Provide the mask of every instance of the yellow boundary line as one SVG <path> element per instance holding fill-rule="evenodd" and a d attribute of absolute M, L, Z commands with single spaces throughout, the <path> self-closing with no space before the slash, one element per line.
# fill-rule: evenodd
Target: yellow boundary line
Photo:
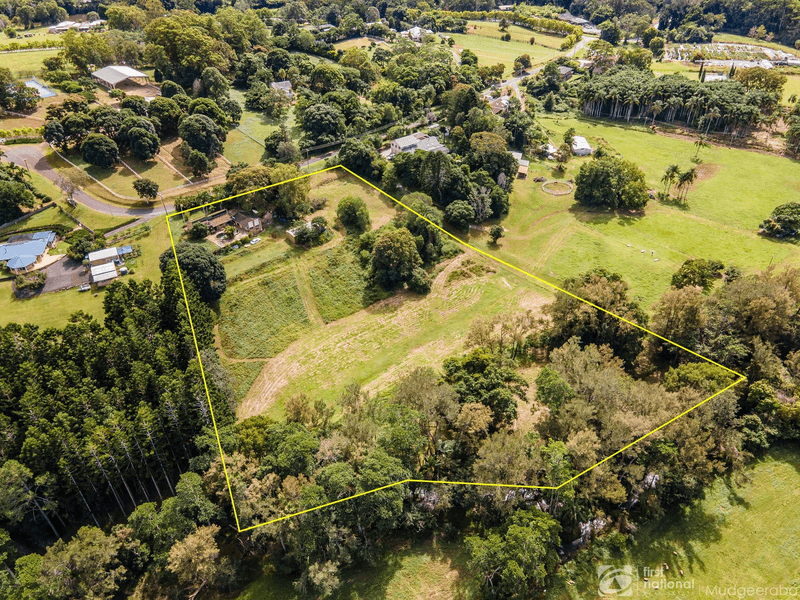
<path fill-rule="evenodd" d="M 566 290 L 463 241 L 344 166 L 337 165 L 280 182 L 261 187 L 195 207 L 167 214 L 165 218 L 178 271 L 179 279 L 186 304 L 187 314 L 194 341 L 195 349 L 209 406 L 226 482 L 228 488 L 238 532 L 244 532 L 311 512 L 406 483 L 417 483 L 519 488 L 524 489 L 558 490 L 572 482 L 701 406 L 709 401 L 745 380 L 745 376 L 729 368 L 680 345 L 644 327 L 578 296 Z M 557 291 L 567 295 L 711 364 L 721 368 L 739 377 L 736 381 L 708 397 L 578 474 L 556 486 L 544 486 L 492 483 L 407 479 L 356 494 L 314 507 L 293 513 L 252 526 L 241 528 L 234 500 L 203 365 L 200 357 L 199 346 L 195 332 L 171 227 L 169 221 L 170 217 L 180 215 L 253 193 L 330 171 L 335 169 L 341 169 L 390 199 L 400 206 L 422 219 L 458 243 L 500 264 L 535 280 Z"/>

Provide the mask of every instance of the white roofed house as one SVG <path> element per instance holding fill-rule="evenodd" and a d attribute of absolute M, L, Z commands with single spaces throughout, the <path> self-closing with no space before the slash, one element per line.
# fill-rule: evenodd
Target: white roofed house
<path fill-rule="evenodd" d="M 131 80 L 143 86 L 149 84 L 149 79 L 148 75 L 130 67 L 124 66 L 107 66 L 91 74 L 93 79 L 108 89 L 112 89 L 124 81 Z"/>
<path fill-rule="evenodd" d="M 591 154 L 593 150 L 588 142 L 585 137 L 579 136 L 574 136 L 572 144 L 572 151 L 574 155 L 581 156 L 586 156 Z"/>

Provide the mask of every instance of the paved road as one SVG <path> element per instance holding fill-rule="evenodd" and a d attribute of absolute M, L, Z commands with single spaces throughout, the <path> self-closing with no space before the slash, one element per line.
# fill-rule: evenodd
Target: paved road
<path fill-rule="evenodd" d="M 63 189 L 63 177 L 49 164 L 44 155 L 42 145 L 10 145 L 1 147 L 6 160 L 24 168 L 28 168 L 47 178 Z M 89 195 L 82 190 L 76 189 L 73 194 L 74 200 L 96 211 L 118 217 L 126 216 L 136 217 L 137 221 L 125 227 L 125 229 L 136 226 L 151 219 L 165 214 L 164 207 L 155 205 L 150 208 L 129 208 L 104 202 Z M 168 202 L 166 206 L 169 212 L 175 207 Z"/>

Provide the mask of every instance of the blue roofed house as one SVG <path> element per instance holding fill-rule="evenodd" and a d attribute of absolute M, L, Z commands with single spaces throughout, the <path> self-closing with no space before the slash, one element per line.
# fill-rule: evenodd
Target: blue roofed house
<path fill-rule="evenodd" d="M 56 234 L 51 231 L 11 236 L 7 242 L 0 245 L 0 262 L 5 262 L 8 269 L 15 274 L 21 274 L 33 270 L 35 266 L 55 243 Z"/>

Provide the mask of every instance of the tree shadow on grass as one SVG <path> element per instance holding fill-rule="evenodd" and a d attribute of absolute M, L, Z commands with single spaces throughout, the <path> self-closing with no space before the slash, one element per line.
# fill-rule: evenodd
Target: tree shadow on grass
<path fill-rule="evenodd" d="M 603 224 L 608 224 L 615 221 L 617 225 L 629 226 L 636 225 L 645 215 L 645 211 L 612 210 L 608 210 L 589 208 L 576 203 L 568 209 L 577 221 L 584 223 Z"/>

